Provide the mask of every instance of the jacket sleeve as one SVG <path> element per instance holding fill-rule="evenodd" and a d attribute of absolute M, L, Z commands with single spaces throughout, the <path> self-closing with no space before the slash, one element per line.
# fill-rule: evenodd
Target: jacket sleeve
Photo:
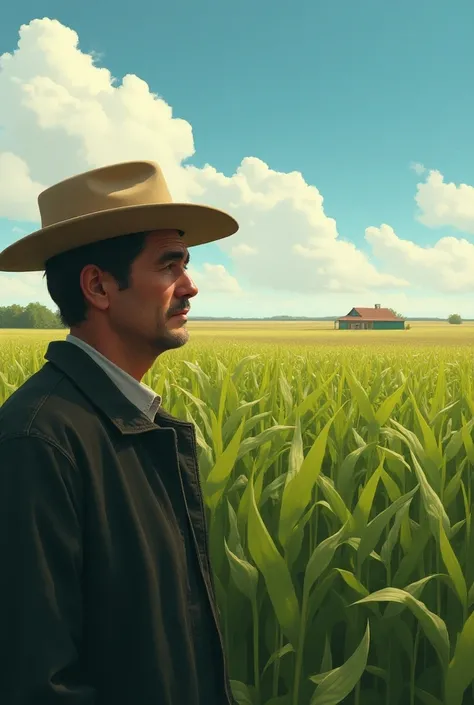
<path fill-rule="evenodd" d="M 0 651 L 2 655 L 0 671 L 0 704 L 5 705 L 56 705 L 91 705 L 96 702 L 94 690 L 86 683 L 80 668 L 82 619 L 81 572 L 82 551 L 81 532 L 81 476 L 67 455 L 49 439 L 25 434 L 0 440 Z"/>

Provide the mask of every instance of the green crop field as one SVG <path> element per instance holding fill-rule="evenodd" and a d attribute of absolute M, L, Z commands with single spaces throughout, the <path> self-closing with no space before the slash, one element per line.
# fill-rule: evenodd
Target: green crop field
<path fill-rule="evenodd" d="M 196 422 L 203 491 L 208 513 L 212 563 L 234 694 L 239 705 L 472 705 L 474 701 L 474 542 L 472 534 L 474 379 L 472 361 L 474 325 L 415 324 L 407 331 L 333 331 L 331 323 L 190 322 L 191 341 L 184 348 L 164 354 L 143 380 L 163 395 L 165 407 L 176 416 Z M 0 331 L 0 403 L 42 364 L 47 341 L 64 337 L 65 331 L 29 331 Z"/>

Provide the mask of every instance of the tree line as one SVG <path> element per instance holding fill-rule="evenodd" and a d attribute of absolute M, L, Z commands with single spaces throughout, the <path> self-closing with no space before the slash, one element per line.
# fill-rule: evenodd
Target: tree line
<path fill-rule="evenodd" d="M 59 311 L 53 312 L 47 307 L 37 302 L 33 302 L 24 307 L 16 304 L 0 307 L 0 328 L 15 329 L 60 329 L 65 328 L 60 318 Z"/>
<path fill-rule="evenodd" d="M 33 302 L 24 307 L 16 304 L 0 307 L 0 328 L 15 329 L 64 329 L 65 327 L 60 318 L 59 310 L 52 311 L 47 307 L 37 302 Z M 458 314 L 451 314 L 447 319 L 450 324 L 458 325 L 462 323 L 462 317 Z M 398 313 L 395 310 L 391 309 L 395 315 L 403 318 L 402 314 Z"/>

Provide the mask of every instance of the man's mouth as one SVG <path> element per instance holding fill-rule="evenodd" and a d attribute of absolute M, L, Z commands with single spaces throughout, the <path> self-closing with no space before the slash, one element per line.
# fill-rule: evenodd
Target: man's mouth
<path fill-rule="evenodd" d="M 191 309 L 187 308 L 174 313 L 169 317 L 182 316 L 186 316 L 189 312 L 189 310 Z"/>

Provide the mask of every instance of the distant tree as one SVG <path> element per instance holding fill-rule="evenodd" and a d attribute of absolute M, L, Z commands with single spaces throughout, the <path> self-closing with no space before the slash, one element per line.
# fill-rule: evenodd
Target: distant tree
<path fill-rule="evenodd" d="M 389 312 L 390 310 L 395 316 L 400 318 L 404 318 L 404 315 L 400 313 L 399 313 L 394 309 L 393 308 L 389 308 Z"/>
<path fill-rule="evenodd" d="M 458 314 L 452 314 L 448 317 L 448 321 L 450 324 L 454 324 L 457 325 L 462 324 L 462 319 L 460 315 Z"/>
<path fill-rule="evenodd" d="M 60 319 L 58 311 L 54 312 L 38 302 L 34 302 L 29 304 L 25 307 L 14 304 L 10 306 L 0 307 L 0 328 L 29 329 L 29 328 L 38 329 L 58 329 L 64 327 Z"/>

